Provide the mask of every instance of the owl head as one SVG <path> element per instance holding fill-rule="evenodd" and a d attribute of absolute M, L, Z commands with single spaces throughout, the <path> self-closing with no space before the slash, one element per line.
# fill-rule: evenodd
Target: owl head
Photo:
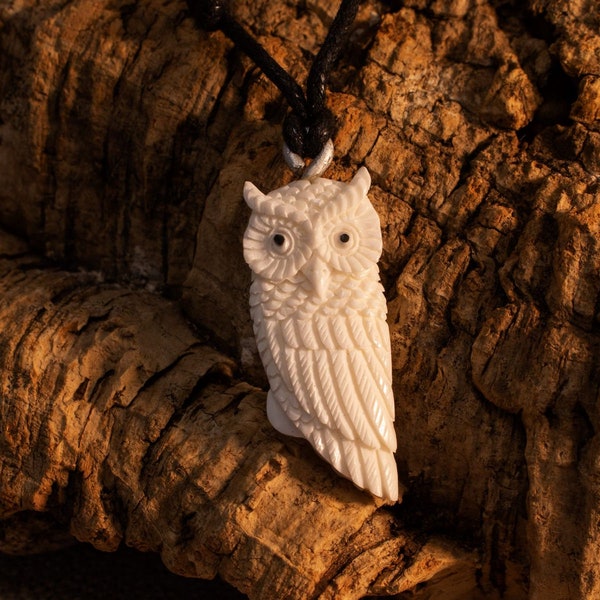
<path fill-rule="evenodd" d="M 379 218 L 367 196 L 370 185 L 370 176 L 366 168 L 362 167 L 349 184 L 322 178 L 299 180 L 265 194 L 250 182 L 244 184 L 244 198 L 253 212 L 243 238 L 244 258 L 256 276 L 275 283 L 301 275 L 307 277 L 318 296 L 325 293 L 333 273 L 341 272 L 354 277 L 361 277 L 375 266 L 383 250 Z"/>

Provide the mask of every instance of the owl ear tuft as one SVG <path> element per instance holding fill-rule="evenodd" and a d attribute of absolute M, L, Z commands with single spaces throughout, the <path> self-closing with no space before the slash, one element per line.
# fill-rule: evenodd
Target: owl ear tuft
<path fill-rule="evenodd" d="M 265 195 L 252 183 L 249 181 L 244 182 L 243 192 L 244 198 L 248 206 L 253 210 L 258 210 L 258 206 L 261 200 L 265 200 Z"/>
<path fill-rule="evenodd" d="M 363 166 L 357 172 L 350 183 L 351 187 L 358 188 L 362 196 L 366 196 L 369 190 L 371 183 L 371 178 L 367 168 Z"/>

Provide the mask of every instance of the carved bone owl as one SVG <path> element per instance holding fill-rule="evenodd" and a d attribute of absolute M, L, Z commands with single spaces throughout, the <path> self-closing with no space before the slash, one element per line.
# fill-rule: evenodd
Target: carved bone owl
<path fill-rule="evenodd" d="M 317 452 L 339 472 L 360 487 L 391 501 L 398 499 L 397 471 L 393 453 L 396 449 L 394 406 L 391 384 L 390 338 L 386 320 L 387 308 L 377 264 L 382 248 L 379 218 L 367 196 L 371 181 L 368 171 L 363 166 L 349 184 L 321 178 L 298 180 L 264 195 L 250 181 L 244 185 L 244 198 L 253 212 L 244 236 L 244 256 L 253 273 L 250 295 L 250 307 L 258 350 L 270 383 L 267 399 L 267 415 L 273 426 L 283 434 L 306 438 Z"/>

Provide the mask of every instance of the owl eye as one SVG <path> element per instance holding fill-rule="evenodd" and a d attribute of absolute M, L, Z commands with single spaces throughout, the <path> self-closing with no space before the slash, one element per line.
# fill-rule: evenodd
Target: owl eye
<path fill-rule="evenodd" d="M 340 227 L 333 230 L 330 238 L 331 244 L 337 253 L 345 255 L 352 253 L 358 249 L 360 237 L 355 227 L 347 223 Z"/>
<path fill-rule="evenodd" d="M 299 270 L 307 261 L 312 251 L 311 243 L 313 238 L 310 221 L 305 216 L 294 213 L 294 208 L 277 198 L 266 198 L 267 205 L 263 206 L 265 210 L 270 208 L 270 214 L 262 214 L 254 211 L 251 216 L 243 238 L 244 257 L 254 273 L 263 279 L 278 282 L 295 276 Z M 290 213 L 294 218 L 289 217 Z"/>
<path fill-rule="evenodd" d="M 291 232 L 278 230 L 270 236 L 270 249 L 272 253 L 277 256 L 285 256 L 291 253 L 294 247 L 294 239 Z"/>

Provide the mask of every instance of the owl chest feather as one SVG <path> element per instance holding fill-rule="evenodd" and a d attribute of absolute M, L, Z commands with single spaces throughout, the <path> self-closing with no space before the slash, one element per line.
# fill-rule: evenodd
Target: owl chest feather
<path fill-rule="evenodd" d="M 336 292 L 318 299 L 303 282 L 282 282 L 275 285 L 256 276 L 251 286 L 250 303 L 255 335 L 259 352 L 270 380 L 283 376 L 287 381 L 286 368 L 289 357 L 286 352 L 297 351 L 308 360 L 312 360 L 325 351 L 330 358 L 337 353 L 360 353 L 372 357 L 380 376 L 387 381 L 391 378 L 390 363 L 389 332 L 385 318 L 387 309 L 382 287 L 375 272 L 374 277 L 359 279 L 340 274 L 338 279 L 334 279 Z"/>
<path fill-rule="evenodd" d="M 385 320 L 387 309 L 382 287 L 375 269 L 375 273 L 359 278 L 342 273 L 333 275 L 330 287 L 322 297 L 317 295 L 305 279 L 300 277 L 275 283 L 254 275 L 250 291 L 250 306 L 253 319 L 280 321 L 291 319 L 310 319 L 317 316 L 327 316 L 332 317 L 339 315 L 361 317 L 377 317 Z"/>

